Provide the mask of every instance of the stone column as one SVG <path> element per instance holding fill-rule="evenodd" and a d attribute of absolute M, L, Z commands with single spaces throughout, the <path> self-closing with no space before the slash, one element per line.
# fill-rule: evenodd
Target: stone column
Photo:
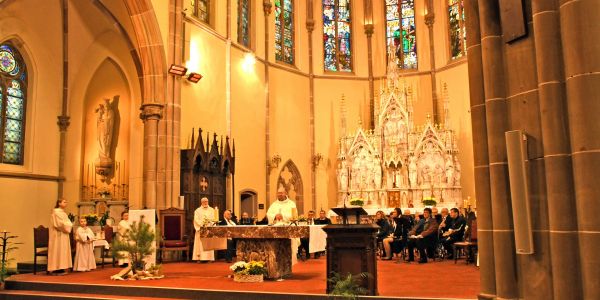
<path fill-rule="evenodd" d="M 428 28 L 429 51 L 430 61 L 430 76 L 432 91 L 432 109 L 433 119 L 434 123 L 439 124 L 440 120 L 438 105 L 437 88 L 436 72 L 435 55 L 435 50 L 434 31 L 433 26 L 435 22 L 435 16 L 434 9 L 433 0 L 427 0 L 427 13 L 425 16 L 425 22 Z"/>
<path fill-rule="evenodd" d="M 496 293 L 493 238 L 493 227 L 491 206 L 490 183 L 486 122 L 486 112 L 483 79 L 482 53 L 478 7 L 477 0 L 466 0 L 464 4 L 466 17 L 467 42 L 469 81 L 469 86 L 474 155 L 475 189 L 478 212 L 478 239 L 480 271 L 481 298 L 494 298 Z"/>
<path fill-rule="evenodd" d="M 368 70 L 369 92 L 369 116 L 370 118 L 369 123 L 370 129 L 375 129 L 375 121 L 376 117 L 375 112 L 375 99 L 373 67 L 372 37 L 374 32 L 373 17 L 373 4 L 372 0 L 364 0 L 364 31 L 367 37 L 367 50 Z"/>
<path fill-rule="evenodd" d="M 510 197 L 506 148 L 504 134 L 508 128 L 506 96 L 506 77 L 504 73 L 503 43 L 500 22 L 498 2 L 482 0 L 479 4 L 480 27 L 482 54 L 483 78 L 487 131 L 489 167 L 491 195 L 491 206 L 493 225 L 493 236 L 496 288 L 497 298 L 512 299 L 519 297 L 518 289 L 512 214 Z"/>
<path fill-rule="evenodd" d="M 141 105 L 141 110 L 140 117 L 144 123 L 144 144 L 143 167 L 143 193 L 142 206 L 145 208 L 157 208 L 157 158 L 158 136 L 158 128 L 159 120 L 162 119 L 164 105 L 157 103 L 145 103 Z"/>
<path fill-rule="evenodd" d="M 579 235 L 579 241 L 581 264 L 581 280 L 583 287 L 583 293 L 581 299 L 590 299 L 597 298 L 600 293 L 600 257 L 598 253 L 600 246 L 600 225 L 598 221 L 600 186 L 598 177 L 600 173 L 600 123 L 598 119 L 600 112 L 600 38 L 600 1 L 594 0 L 564 0 L 560 2 L 560 25 L 564 61 L 570 137 Z"/>
<path fill-rule="evenodd" d="M 270 192 L 270 179 L 271 167 L 270 160 L 271 162 L 270 139 L 270 104 L 269 81 L 269 53 L 270 45 L 269 32 L 270 24 L 269 19 L 272 9 L 272 3 L 268 0 L 263 0 L 263 7 L 265 26 L 265 75 L 265 146 L 265 159 L 266 199 L 265 201 L 266 207 L 269 207 L 271 199 Z"/>
<path fill-rule="evenodd" d="M 308 40 L 308 45 L 309 85 L 310 121 L 309 128 L 310 126 L 311 150 L 311 161 L 313 161 L 316 154 L 315 135 L 315 118 L 314 95 L 314 64 L 312 52 L 313 52 L 313 43 L 312 34 L 314 30 L 315 19 L 314 19 L 313 0 L 307 0 L 307 16 L 306 25 Z M 313 163 L 311 174 L 311 201 L 313 210 L 317 210 L 316 191 L 316 186 L 317 168 Z"/>
<path fill-rule="evenodd" d="M 568 128 L 565 85 L 562 61 L 562 52 L 558 5 L 557 1 L 535 0 L 532 2 L 533 18 L 533 30 L 535 42 L 539 99 L 540 117 L 543 140 L 544 163 L 546 172 L 546 191 L 547 197 L 553 294 L 556 299 L 581 299 L 580 267 L 577 228 L 577 216 L 575 208 L 574 192 Z"/>

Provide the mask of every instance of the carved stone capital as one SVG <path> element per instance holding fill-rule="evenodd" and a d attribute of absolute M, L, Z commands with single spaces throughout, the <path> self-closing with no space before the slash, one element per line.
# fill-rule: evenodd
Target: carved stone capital
<path fill-rule="evenodd" d="M 372 24 L 365 24 L 364 26 L 365 34 L 369 36 L 371 36 L 374 32 L 374 25 Z"/>
<path fill-rule="evenodd" d="M 163 109 L 164 105 L 163 104 L 155 103 L 146 103 L 141 105 L 140 109 L 141 111 L 140 115 L 140 119 L 145 122 L 148 120 L 158 120 L 162 119 L 163 113 Z"/>
<path fill-rule="evenodd" d="M 433 26 L 433 25 L 435 21 L 435 14 L 433 13 L 429 13 L 425 15 L 425 22 L 428 27 Z"/>
<path fill-rule="evenodd" d="M 271 14 L 272 10 L 272 4 L 270 0 L 264 0 L 263 3 L 263 9 L 265 16 L 267 16 Z"/>
<path fill-rule="evenodd" d="M 314 19 L 308 19 L 306 22 L 306 27 L 309 32 L 312 32 L 313 31 L 315 26 L 315 22 Z"/>
<path fill-rule="evenodd" d="M 57 124 L 59 127 L 60 132 L 65 132 L 69 126 L 70 124 L 70 117 L 65 115 L 62 115 L 57 117 L 58 119 Z"/>

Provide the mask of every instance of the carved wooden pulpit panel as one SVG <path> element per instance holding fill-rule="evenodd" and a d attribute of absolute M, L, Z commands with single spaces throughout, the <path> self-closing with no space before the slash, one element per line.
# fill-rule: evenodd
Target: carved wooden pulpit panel
<path fill-rule="evenodd" d="M 219 143 L 215 133 L 212 144 L 209 145 L 210 136 L 207 135 L 205 145 L 202 135 L 202 130 L 199 130 L 199 137 L 196 142 L 192 134 L 192 149 L 181 149 L 181 193 L 185 198 L 185 208 L 189 225 L 192 222 L 195 210 L 200 206 L 200 200 L 204 197 L 208 198 L 210 207 L 218 207 L 221 212 L 227 207 L 227 180 L 229 176 L 234 176 L 234 155 L 230 149 L 228 136 L 224 143 L 222 137 Z"/>

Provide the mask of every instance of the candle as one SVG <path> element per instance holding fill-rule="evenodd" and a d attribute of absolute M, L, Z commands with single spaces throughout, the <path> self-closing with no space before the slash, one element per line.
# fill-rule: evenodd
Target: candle
<path fill-rule="evenodd" d="M 117 162 L 116 166 L 117 174 L 117 184 L 120 184 L 121 180 L 121 178 L 120 173 L 121 175 L 120 168 L 120 162 Z"/>
<path fill-rule="evenodd" d="M 219 219 L 219 209 L 220 208 L 216 207 L 214 209 L 214 219 L 216 223 Z"/>
<path fill-rule="evenodd" d="M 184 201 L 184 196 L 179 196 L 179 205 L 180 209 L 182 209 L 183 210 L 185 206 Z"/>
<path fill-rule="evenodd" d="M 298 208 L 292 208 L 292 219 L 297 219 L 298 214 L 297 209 Z"/>
<path fill-rule="evenodd" d="M 123 178 L 126 184 L 127 183 L 129 182 L 128 177 L 126 165 L 126 160 L 124 160 L 124 163 Z"/>
<path fill-rule="evenodd" d="M 90 166 L 88 162 L 87 169 L 86 184 L 84 185 L 89 186 L 89 182 L 90 170 Z"/>

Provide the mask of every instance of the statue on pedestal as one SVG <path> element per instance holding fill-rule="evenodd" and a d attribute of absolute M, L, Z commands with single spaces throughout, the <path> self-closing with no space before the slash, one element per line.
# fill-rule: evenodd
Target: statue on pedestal
<path fill-rule="evenodd" d="M 113 161 L 110 155 L 112 145 L 112 141 L 114 129 L 115 113 L 110 102 L 109 98 L 104 99 L 104 104 L 100 104 L 95 111 L 97 115 L 97 139 L 99 148 L 99 155 L 95 162 L 95 172 L 103 177 L 103 182 L 107 175 L 111 172 L 113 165 Z"/>

